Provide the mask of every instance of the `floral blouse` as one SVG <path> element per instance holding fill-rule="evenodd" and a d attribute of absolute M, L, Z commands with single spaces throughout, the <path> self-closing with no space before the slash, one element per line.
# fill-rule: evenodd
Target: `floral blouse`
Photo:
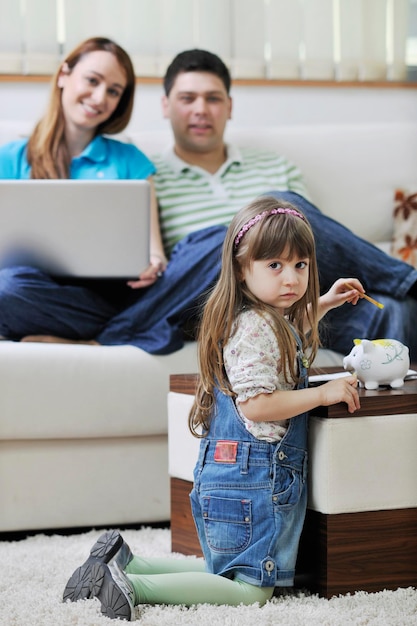
<path fill-rule="evenodd" d="M 235 402 L 238 411 L 248 431 L 256 438 L 272 442 L 280 440 L 285 435 L 288 425 L 288 420 L 282 421 L 256 422 L 245 418 L 239 407 L 239 403 L 263 393 L 271 393 L 276 390 L 291 390 L 295 385 L 287 382 L 282 371 L 281 358 L 275 334 L 267 315 L 262 316 L 254 310 L 249 309 L 241 312 L 235 323 L 232 336 L 224 348 L 223 354 L 225 369 L 232 388 L 237 395 Z"/>

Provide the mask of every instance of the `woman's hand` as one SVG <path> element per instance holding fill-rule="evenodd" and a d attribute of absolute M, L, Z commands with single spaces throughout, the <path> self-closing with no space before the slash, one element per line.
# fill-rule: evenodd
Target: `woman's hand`
<path fill-rule="evenodd" d="M 132 281 L 128 281 L 127 285 L 133 289 L 144 288 L 150 286 L 156 282 L 163 274 L 165 270 L 167 265 L 167 261 L 165 257 L 159 254 L 151 254 L 150 263 L 148 267 L 140 274 L 138 280 Z"/>
<path fill-rule="evenodd" d="M 341 402 L 346 402 L 349 413 L 353 413 L 360 408 L 360 402 L 357 388 L 358 382 L 356 376 L 352 375 L 335 379 L 324 384 L 319 387 L 321 395 L 321 406 L 329 406 Z"/>
<path fill-rule="evenodd" d="M 168 261 L 164 253 L 163 244 L 160 229 L 158 208 L 156 194 L 152 176 L 147 179 L 150 184 L 151 197 L 150 232 L 150 247 L 151 251 L 150 258 L 150 264 L 139 276 L 138 280 L 128 282 L 127 285 L 133 289 L 136 289 L 148 287 L 155 283 L 163 274 L 167 266 Z"/>

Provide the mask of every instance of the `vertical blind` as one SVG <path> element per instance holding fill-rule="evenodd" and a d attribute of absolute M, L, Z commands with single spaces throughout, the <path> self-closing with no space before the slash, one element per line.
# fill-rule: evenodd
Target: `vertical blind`
<path fill-rule="evenodd" d="M 62 57 L 85 38 L 100 35 L 114 39 L 130 53 L 138 76 L 161 76 L 175 54 L 191 47 L 206 48 L 220 55 L 229 66 L 234 78 L 363 81 L 405 80 L 407 71 L 406 56 L 407 44 L 410 34 L 410 23 L 417 0 L 0 0 L 0 74 L 50 74 L 54 72 Z"/>

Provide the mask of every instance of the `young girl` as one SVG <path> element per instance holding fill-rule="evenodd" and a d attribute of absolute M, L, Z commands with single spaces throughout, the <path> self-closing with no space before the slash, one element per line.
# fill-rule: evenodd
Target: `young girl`
<path fill-rule="evenodd" d="M 304 216 L 291 205 L 264 196 L 235 215 L 228 230 L 224 245 L 220 278 L 205 306 L 199 336 L 200 380 L 189 422 L 192 432 L 201 439 L 200 454 L 195 469 L 191 503 L 205 562 L 189 560 L 145 560 L 133 555 L 117 531 L 104 534 L 93 547 L 87 561 L 73 573 L 64 592 L 64 600 L 77 600 L 82 597 L 98 596 L 105 615 L 131 620 L 137 604 L 264 604 L 272 595 L 275 586 L 292 586 L 299 539 L 306 509 L 307 411 L 317 406 L 346 402 L 351 413 L 359 407 L 356 377 L 348 376 L 308 389 L 306 371 L 318 348 L 318 320 L 330 309 L 349 301 L 357 303 L 358 291 L 346 291 L 345 279 L 361 290 L 361 284 L 353 278 L 339 279 L 326 294 L 320 297 L 312 231 Z"/>
<path fill-rule="evenodd" d="M 160 234 L 157 205 L 152 176 L 156 170 L 152 162 L 135 146 L 109 137 L 124 130 L 129 122 L 133 110 L 135 87 L 135 72 L 130 58 L 123 48 L 107 38 L 95 37 L 85 41 L 70 52 L 53 77 L 49 103 L 45 114 L 35 127 L 29 139 L 16 140 L 0 147 L 0 179 L 148 179 L 151 185 L 150 265 L 137 280 L 126 285 L 121 280 L 119 284 L 84 281 L 54 280 L 36 268 L 18 263 L 0 270 L 0 306 L 2 313 L 0 324 L 0 335 L 8 339 L 32 341 L 76 341 L 103 343 L 96 338 L 105 325 L 131 302 L 133 288 L 147 287 L 155 283 L 167 264 Z"/>

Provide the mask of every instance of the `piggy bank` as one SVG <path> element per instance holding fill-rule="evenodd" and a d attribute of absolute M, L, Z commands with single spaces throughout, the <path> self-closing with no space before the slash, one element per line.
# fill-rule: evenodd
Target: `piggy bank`
<path fill-rule="evenodd" d="M 380 339 L 371 341 L 366 339 L 355 339 L 353 349 L 343 360 L 343 366 L 345 370 L 353 371 L 357 376 L 359 383 L 367 389 L 377 389 L 379 385 L 388 385 L 393 388 L 398 388 L 404 385 L 404 378 L 410 366 L 409 349 L 399 341 L 391 339 Z"/>

